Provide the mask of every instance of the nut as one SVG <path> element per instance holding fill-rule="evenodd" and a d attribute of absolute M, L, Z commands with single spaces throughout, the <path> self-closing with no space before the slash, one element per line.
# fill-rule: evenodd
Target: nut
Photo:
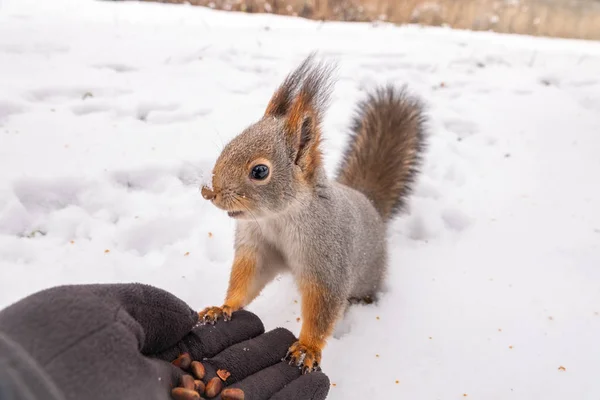
<path fill-rule="evenodd" d="M 192 372 L 197 379 L 203 379 L 205 375 L 205 369 L 202 363 L 201 363 L 197 361 L 193 361 L 190 367 Z"/>
<path fill-rule="evenodd" d="M 194 382 L 195 386 L 195 390 L 202 395 L 203 393 L 204 395 L 206 385 L 205 384 L 203 381 L 199 380 L 195 380 Z"/>
<path fill-rule="evenodd" d="M 173 361 L 172 360 L 172 364 L 182 369 L 186 370 L 191 367 L 190 366 L 192 361 L 190 355 L 187 353 L 183 353 Z"/>
<path fill-rule="evenodd" d="M 228 380 L 227 379 L 231 374 L 230 372 L 225 369 L 220 369 L 215 373 L 224 381 Z"/>
<path fill-rule="evenodd" d="M 199 394 L 195 391 L 184 388 L 178 387 L 173 389 L 172 388 L 171 394 L 174 400 L 200 400 L 201 398 Z"/>
<path fill-rule="evenodd" d="M 223 387 L 223 384 L 220 378 L 216 377 L 213 377 L 208 383 L 206 386 L 205 391 L 205 396 L 209 398 L 212 398 L 217 396 L 221 391 Z"/>
<path fill-rule="evenodd" d="M 183 375 L 181 378 L 180 382 L 180 386 L 190 390 L 195 390 L 195 383 L 193 377 L 190 375 Z"/>
<path fill-rule="evenodd" d="M 221 396 L 222 400 L 244 400 L 245 396 L 244 391 L 238 388 L 226 388 L 221 394 Z"/>

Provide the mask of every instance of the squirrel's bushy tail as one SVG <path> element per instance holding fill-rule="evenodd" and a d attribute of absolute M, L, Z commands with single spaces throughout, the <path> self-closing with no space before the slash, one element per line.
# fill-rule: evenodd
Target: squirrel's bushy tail
<path fill-rule="evenodd" d="M 338 171 L 337 181 L 365 194 L 374 204 L 383 219 L 387 221 L 403 208 L 420 168 L 426 144 L 424 124 L 425 120 L 422 102 L 408 94 L 405 87 L 399 88 L 390 85 L 376 88 L 373 92 L 368 93 L 367 98 L 358 104 L 351 126 L 351 138 Z"/>

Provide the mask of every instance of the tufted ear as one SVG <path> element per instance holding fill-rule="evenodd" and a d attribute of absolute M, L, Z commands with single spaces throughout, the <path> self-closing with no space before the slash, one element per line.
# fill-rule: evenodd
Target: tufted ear
<path fill-rule="evenodd" d="M 294 163 L 300 167 L 307 180 L 311 181 L 316 171 L 322 162 L 322 157 L 320 149 L 321 135 L 320 119 L 319 110 L 315 109 L 312 103 L 306 94 L 302 93 L 297 96 L 292 105 L 289 113 L 286 117 L 285 128 L 286 139 L 290 147 L 290 152 L 294 158 Z"/>
<path fill-rule="evenodd" d="M 295 99 L 302 90 L 311 97 L 319 107 L 324 107 L 329 95 L 331 85 L 329 81 L 333 72 L 334 66 L 315 62 L 316 53 L 312 52 L 307 56 L 297 68 L 287 75 L 283 82 L 273 94 L 265 110 L 265 116 L 278 117 L 285 116 L 290 111 Z"/>
<path fill-rule="evenodd" d="M 281 117 L 288 113 L 293 99 L 297 92 L 312 63 L 315 54 L 311 53 L 297 68 L 288 75 L 273 95 L 268 104 L 265 112 L 265 116 L 276 117 Z"/>
<path fill-rule="evenodd" d="M 311 53 L 296 70 L 291 73 L 273 96 L 266 111 L 265 115 L 285 118 L 285 129 L 286 141 L 290 147 L 290 153 L 308 181 L 312 180 L 317 169 L 321 164 L 322 157 L 320 151 L 319 145 L 321 141 L 321 122 L 327 106 L 332 86 L 332 81 L 331 77 L 334 69 L 334 65 L 314 62 L 315 53 Z"/>

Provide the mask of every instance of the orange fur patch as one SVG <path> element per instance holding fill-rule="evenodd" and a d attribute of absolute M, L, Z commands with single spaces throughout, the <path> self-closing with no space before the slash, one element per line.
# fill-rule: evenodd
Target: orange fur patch
<path fill-rule="evenodd" d="M 286 120 L 286 124 L 289 134 L 298 136 L 301 125 L 307 113 L 315 113 L 311 106 L 309 96 L 302 90 L 295 99 Z"/>
<path fill-rule="evenodd" d="M 304 281 L 300 283 L 299 287 L 302 297 L 302 318 L 303 322 L 299 338 L 299 343 L 316 353 L 317 362 L 320 362 L 321 352 L 332 333 L 341 307 L 339 304 L 328 301 L 329 294 L 327 289 L 318 284 Z"/>
<path fill-rule="evenodd" d="M 238 310 L 247 304 L 250 293 L 256 274 L 257 255 L 255 251 L 248 247 L 241 247 L 236 250 L 235 257 L 230 275 L 229 285 L 224 306 L 230 307 L 232 312 Z"/>
<path fill-rule="evenodd" d="M 286 120 L 286 134 L 290 136 L 291 142 L 300 150 L 298 163 L 301 167 L 307 181 L 311 182 L 317 170 L 322 162 L 322 155 L 320 151 L 321 133 L 318 121 L 318 116 L 316 111 L 311 103 L 311 96 L 303 91 L 301 91 L 292 105 Z M 310 124 L 308 128 L 310 133 L 309 137 L 306 143 L 302 143 L 302 129 L 307 117 Z"/>

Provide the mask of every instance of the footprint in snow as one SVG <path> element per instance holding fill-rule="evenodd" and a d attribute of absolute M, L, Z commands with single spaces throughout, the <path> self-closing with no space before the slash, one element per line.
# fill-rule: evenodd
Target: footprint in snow
<path fill-rule="evenodd" d="M 107 112 L 113 110 L 110 104 L 104 101 L 100 100 L 100 101 L 91 100 L 83 103 L 84 104 L 79 104 L 71 107 L 71 110 L 75 115 L 82 116 L 94 113 Z"/>
<path fill-rule="evenodd" d="M 457 186 L 462 186 L 465 182 L 465 173 L 458 167 L 454 165 L 452 165 L 448 167 L 444 176 L 444 179 L 448 181 L 452 182 Z"/>
<path fill-rule="evenodd" d="M 17 180 L 13 185 L 14 192 L 17 198 L 27 211 L 45 213 L 64 208 L 70 205 L 79 204 L 79 197 L 85 187 L 85 185 L 74 179 L 63 178 L 61 179 L 38 179 L 29 178 Z"/>
<path fill-rule="evenodd" d="M 478 127 L 473 123 L 465 120 L 459 119 L 446 119 L 443 124 L 446 129 L 456 134 L 459 140 L 466 138 L 473 135 L 478 132 Z"/>
<path fill-rule="evenodd" d="M 469 217 L 465 213 L 458 209 L 450 208 L 452 209 L 446 209 L 441 212 L 441 216 L 447 229 L 455 231 L 462 231 L 467 228 L 471 225 L 471 221 Z"/>
<path fill-rule="evenodd" d="M 128 251 L 134 251 L 143 256 L 189 238 L 194 229 L 194 221 L 188 218 L 168 216 L 154 218 L 150 220 L 135 220 L 130 222 L 117 231 L 116 236 L 119 247 Z"/>
<path fill-rule="evenodd" d="M 199 190 L 200 186 L 211 176 L 211 171 L 214 164 L 213 160 L 202 160 L 194 163 L 190 162 L 184 162 L 178 167 L 167 167 L 158 165 L 146 166 L 142 168 L 113 171 L 110 175 L 112 179 L 117 185 L 130 191 L 144 191 L 158 193 L 163 193 L 174 186 L 182 186 Z"/>
<path fill-rule="evenodd" d="M 342 338 L 346 335 L 350 333 L 352 329 L 352 323 L 347 313 L 342 317 L 344 318 L 340 319 L 334 327 L 334 330 L 332 336 L 334 339 L 338 340 Z"/>
<path fill-rule="evenodd" d="M 415 189 L 415 196 L 418 197 L 425 198 L 438 199 L 441 197 L 441 193 L 439 189 L 433 184 L 428 182 L 421 182 Z"/>
<path fill-rule="evenodd" d="M 12 115 L 21 113 L 25 111 L 24 107 L 16 103 L 8 101 L 0 100 L 0 123 L 7 119 L 8 117 Z"/>
<path fill-rule="evenodd" d="M 142 121 L 147 121 L 150 115 L 153 113 L 168 111 L 174 111 L 179 109 L 180 105 L 176 103 L 171 103 L 165 104 L 154 102 L 143 102 L 138 105 L 136 111 L 136 118 Z"/>
<path fill-rule="evenodd" d="M 156 124 L 166 124 L 189 121 L 210 113 L 210 109 L 201 109 L 189 111 L 184 111 L 179 109 L 180 105 L 176 104 L 142 103 L 132 110 L 125 109 L 117 107 L 102 99 L 97 100 L 92 98 L 80 104 L 75 105 L 71 107 L 71 111 L 76 115 L 81 116 L 85 116 L 90 114 L 106 112 L 113 112 L 119 117 L 132 117 L 145 122 Z"/>
<path fill-rule="evenodd" d="M 113 71 L 117 73 L 124 73 L 137 71 L 139 69 L 123 64 L 98 64 L 100 65 L 96 65 L 93 67 L 100 69 L 108 69 Z"/>
<path fill-rule="evenodd" d="M 417 241 L 426 241 L 436 236 L 435 234 L 436 228 L 432 222 L 431 217 L 426 217 L 422 215 L 414 215 L 410 217 L 408 228 L 408 235 L 410 239 Z"/>
<path fill-rule="evenodd" d="M 117 88 L 69 87 L 50 87 L 32 90 L 27 97 L 30 101 L 38 102 L 43 102 L 62 103 L 70 101 L 74 102 L 78 102 L 105 97 L 111 98 L 130 93 L 132 91 Z"/>
<path fill-rule="evenodd" d="M 560 86 L 561 81 L 557 78 L 552 76 L 544 76 L 546 77 L 542 77 L 539 79 L 539 83 L 544 86 L 552 86 L 556 87 Z"/>
<path fill-rule="evenodd" d="M 130 191 L 146 191 L 158 193 L 162 193 L 168 189 L 170 185 L 181 181 L 177 176 L 174 169 L 157 166 L 148 166 L 141 169 L 123 170 L 114 171 L 111 175 L 115 183 L 124 188 Z"/>

